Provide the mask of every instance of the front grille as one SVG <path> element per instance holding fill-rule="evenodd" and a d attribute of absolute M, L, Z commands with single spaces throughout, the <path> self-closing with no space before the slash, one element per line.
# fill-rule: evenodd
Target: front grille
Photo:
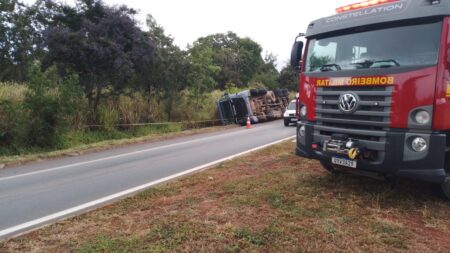
<path fill-rule="evenodd" d="M 316 112 L 315 139 L 322 140 L 328 138 L 334 133 L 347 134 L 350 138 L 365 141 L 368 146 L 375 150 L 381 151 L 384 150 L 386 133 L 390 125 L 391 100 L 393 88 L 390 86 L 369 86 L 357 87 L 353 86 L 351 87 L 332 87 L 318 88 L 316 102 Z M 347 114 L 340 111 L 338 105 L 340 96 L 346 93 L 355 93 L 360 99 L 358 109 L 353 113 Z"/>

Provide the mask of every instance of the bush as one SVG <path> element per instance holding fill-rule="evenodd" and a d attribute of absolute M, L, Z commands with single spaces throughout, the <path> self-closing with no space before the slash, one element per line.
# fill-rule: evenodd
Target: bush
<path fill-rule="evenodd" d="M 19 104 L 6 100 L 0 100 L 0 147 L 4 146 L 8 146 L 14 149 L 16 142 L 18 138 L 17 138 L 21 133 L 22 117 L 23 119 L 22 111 Z"/>
<path fill-rule="evenodd" d="M 106 102 L 108 103 L 102 104 L 100 105 L 97 112 L 97 116 L 98 122 L 103 130 L 112 131 L 116 129 L 116 125 L 120 122 L 119 121 L 120 116 L 118 111 L 115 107 L 113 102 L 111 101 Z"/>
<path fill-rule="evenodd" d="M 66 132 L 76 116 L 80 112 L 79 108 L 82 104 L 82 93 L 77 86 L 77 78 L 73 76 L 63 80 L 58 78 L 55 69 L 51 68 L 45 72 L 41 72 L 38 66 L 33 66 L 30 72 L 30 76 L 29 89 L 26 93 L 23 103 L 24 109 L 27 114 L 27 120 L 25 129 L 26 133 L 25 144 L 28 146 L 34 146 L 42 148 L 56 147 L 61 146 L 61 135 Z"/>
<path fill-rule="evenodd" d="M 0 155 L 18 155 L 26 153 L 65 148 L 106 140 L 137 137 L 161 133 L 176 132 L 189 128 L 206 126 L 210 124 L 199 125 L 191 122 L 217 119 L 215 101 L 220 98 L 223 93 L 222 91 L 215 91 L 198 95 L 192 90 L 187 88 L 176 94 L 170 99 L 163 93 L 153 93 L 151 98 L 144 96 L 142 92 L 127 90 L 120 95 L 112 93 L 105 93 L 96 113 L 91 110 L 82 90 L 77 76 L 70 76 L 65 79 L 59 78 L 55 69 L 51 68 L 42 73 L 38 64 L 31 68 L 29 76 L 31 80 L 26 84 L 0 83 Z M 190 121 L 190 124 L 165 124 L 146 126 L 116 126 L 120 124 L 129 124 L 153 122 L 166 122 L 168 117 L 167 112 L 169 104 L 171 109 L 171 121 Z M 95 115 L 94 125 L 100 125 L 100 127 L 86 128 L 87 119 L 88 115 Z"/>
<path fill-rule="evenodd" d="M 216 106 L 216 101 L 221 97 L 222 93 L 218 91 L 203 94 L 199 97 L 195 97 L 192 90 L 187 89 L 181 92 L 180 91 L 180 96 L 176 99 L 172 106 L 172 121 L 204 121 L 213 120 L 218 118 Z"/>

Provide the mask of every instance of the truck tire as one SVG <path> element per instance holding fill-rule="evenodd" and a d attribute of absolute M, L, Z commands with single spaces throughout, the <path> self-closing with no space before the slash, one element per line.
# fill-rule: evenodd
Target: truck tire
<path fill-rule="evenodd" d="M 286 127 L 290 125 L 290 122 L 286 120 L 284 120 L 284 126 L 286 126 Z"/>
<path fill-rule="evenodd" d="M 447 182 L 442 183 L 440 188 L 442 196 L 448 200 L 450 200 L 450 180 L 447 180 Z M 445 155 L 445 166 L 444 164 L 446 175 L 447 173 L 447 177 L 450 176 L 450 154 L 448 153 L 446 154 Z"/>
<path fill-rule="evenodd" d="M 268 91 L 265 89 L 259 89 L 258 91 L 258 95 L 261 96 L 262 96 L 266 95 Z"/>
<path fill-rule="evenodd" d="M 256 89 L 251 89 L 250 92 L 251 97 L 258 97 L 259 95 L 258 90 Z"/>
<path fill-rule="evenodd" d="M 447 200 L 450 200 L 450 180 L 446 180 L 448 181 L 441 184 L 441 190 L 444 196 L 445 198 L 446 196 Z"/>
<path fill-rule="evenodd" d="M 283 88 L 284 89 L 279 89 L 275 90 L 275 94 L 276 96 L 281 98 L 282 97 L 288 97 L 289 95 L 289 91 L 287 89 Z"/>
<path fill-rule="evenodd" d="M 274 89 L 274 92 L 277 97 L 281 97 L 282 95 L 282 91 L 280 89 L 276 89 L 275 91 Z"/>
<path fill-rule="evenodd" d="M 446 182 L 442 183 L 440 186 L 441 187 L 437 187 L 440 191 L 439 190 L 440 195 L 448 200 L 450 200 L 450 179 L 447 179 Z M 445 157 L 445 161 L 444 166 L 447 177 L 449 177 L 450 175 L 450 153 L 446 153 Z M 436 185 L 438 186 L 440 185 Z"/>

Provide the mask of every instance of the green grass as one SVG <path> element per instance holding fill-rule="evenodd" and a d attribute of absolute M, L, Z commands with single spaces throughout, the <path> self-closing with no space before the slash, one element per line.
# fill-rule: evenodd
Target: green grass
<path fill-rule="evenodd" d="M 242 227 L 240 228 L 235 229 L 234 234 L 234 235 L 237 239 L 242 240 L 246 242 L 250 243 L 256 246 L 259 246 L 265 244 L 263 236 L 256 232 L 251 231 L 251 229 L 246 227 Z"/>
<path fill-rule="evenodd" d="M 118 252 L 130 252 L 136 247 L 140 240 L 134 238 L 120 239 L 114 239 L 104 235 L 96 238 L 94 243 L 84 245 L 76 252 L 83 253 L 109 252 L 113 251 Z"/>
<path fill-rule="evenodd" d="M 60 143 L 57 147 L 51 148 L 41 148 L 35 147 L 29 148 L 17 147 L 12 145 L 8 146 L 0 146 L 0 164 L 8 164 L 34 160 L 42 158 L 52 157 L 70 154 L 76 154 L 92 150 L 99 150 L 119 145 L 147 141 L 155 139 L 168 138 L 177 134 L 181 134 L 186 128 L 180 124 L 162 124 L 160 125 L 135 127 L 131 129 L 121 131 L 117 130 L 75 131 L 68 132 L 61 137 Z M 191 133 L 202 132 L 204 129 L 190 129 L 194 131 L 186 131 Z M 205 128 L 204 130 L 208 131 L 215 128 Z"/>
<path fill-rule="evenodd" d="M 179 124 L 175 124 L 171 125 L 167 124 L 161 125 L 136 127 L 130 130 L 125 130 L 121 131 L 114 129 L 110 130 L 74 131 L 69 132 L 61 136 L 59 145 L 53 148 L 44 148 L 34 147 L 28 148 L 9 146 L 0 146 L 0 162 L 4 156 L 19 156 L 60 150 L 65 149 L 71 149 L 86 145 L 107 141 L 122 140 L 157 135 L 180 132 L 183 130 L 183 126 Z"/>
<path fill-rule="evenodd" d="M 381 220 L 383 221 L 376 221 L 371 224 L 371 228 L 374 234 L 378 235 L 384 243 L 398 249 L 406 249 L 409 247 L 406 243 L 407 239 L 406 230 L 401 225 L 395 224 L 391 222 Z"/>
<path fill-rule="evenodd" d="M 103 141 L 114 140 L 128 139 L 161 134 L 181 132 L 183 130 L 183 126 L 179 124 L 162 124 L 164 125 L 146 126 L 134 127 L 133 129 L 121 131 L 113 129 L 113 130 L 82 131 L 76 131 L 70 132 L 63 136 L 62 140 L 63 144 L 63 148 L 71 148 L 83 145 L 101 142 Z"/>

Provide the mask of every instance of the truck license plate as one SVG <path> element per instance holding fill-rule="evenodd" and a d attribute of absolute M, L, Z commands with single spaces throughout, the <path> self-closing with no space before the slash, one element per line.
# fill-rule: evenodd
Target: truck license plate
<path fill-rule="evenodd" d="M 334 164 L 347 167 L 353 168 L 357 168 L 357 162 L 354 160 L 347 159 L 335 157 L 332 157 L 332 164 Z"/>

